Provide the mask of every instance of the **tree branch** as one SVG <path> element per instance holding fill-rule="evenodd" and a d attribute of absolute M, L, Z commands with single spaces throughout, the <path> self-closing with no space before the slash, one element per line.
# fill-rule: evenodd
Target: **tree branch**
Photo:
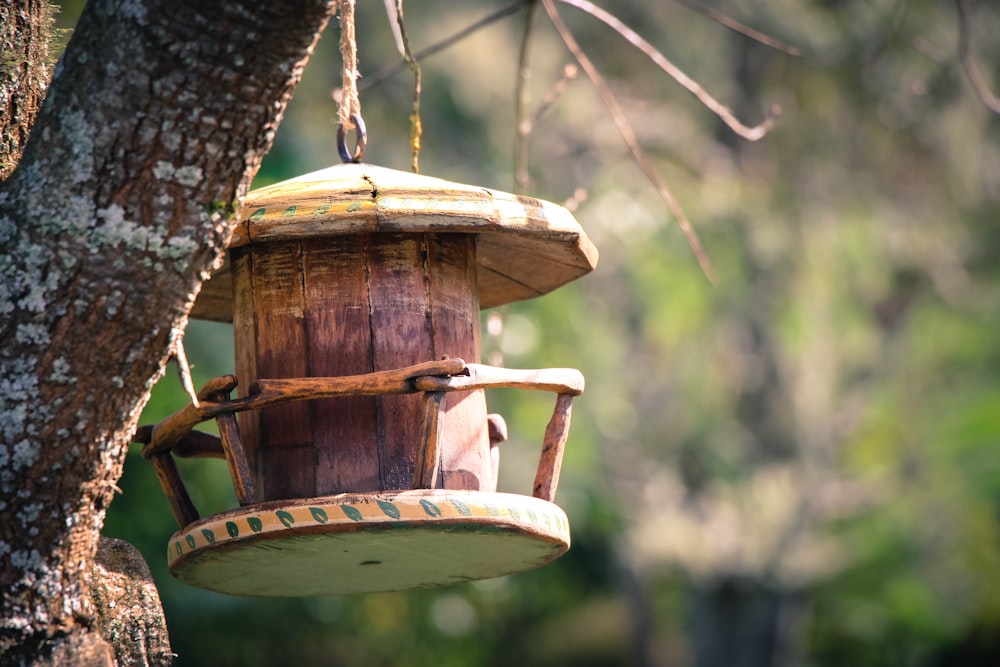
<path fill-rule="evenodd" d="M 700 265 L 704 274 L 711 284 L 716 284 L 717 280 L 714 268 L 693 227 L 679 203 L 641 146 L 633 129 L 614 95 L 610 90 L 600 72 L 578 44 L 559 14 L 555 6 L 555 0 L 541 0 L 544 7 L 553 25 L 566 45 L 595 86 L 631 153 L 639 166 L 677 221 Z"/>
<path fill-rule="evenodd" d="M 527 139 L 531 131 L 531 125 L 527 118 L 528 97 L 527 90 L 527 81 L 530 75 L 530 44 L 531 30 L 538 5 L 537 0 L 532 0 L 529 4 L 524 18 L 519 51 L 517 75 L 515 90 L 516 117 L 515 125 L 514 164 L 515 182 L 513 191 L 521 195 L 526 191 L 529 179 L 527 164 Z"/>
<path fill-rule="evenodd" d="M 773 107 L 769 116 L 761 123 L 753 127 L 748 127 L 738 120 L 729 109 L 719 102 L 647 41 L 613 15 L 600 8 L 587 0 L 557 0 L 562 3 L 581 10 L 604 23 L 646 55 L 658 66 L 672 78 L 701 101 L 703 105 L 718 116 L 729 127 L 742 138 L 752 141 L 756 141 L 764 137 L 773 126 L 774 118 L 780 114 L 780 108 Z"/>
<path fill-rule="evenodd" d="M 531 0 L 515 0 L 514 2 L 490 14 L 457 32 L 417 52 L 413 57 L 417 62 L 448 48 L 491 24 L 516 12 Z M 402 60 L 361 79 L 358 85 L 359 92 L 377 85 L 410 66 Z"/>
<path fill-rule="evenodd" d="M 673 0 L 688 9 L 704 16 L 735 32 L 760 43 L 793 56 L 801 55 L 800 49 L 795 47 L 738 22 L 726 15 L 712 8 L 691 0 Z"/>
<path fill-rule="evenodd" d="M 958 16 L 959 34 L 959 50 L 961 62 L 968 78 L 976 94 L 984 105 L 993 113 L 1000 114 L 1000 98 L 990 91 L 989 87 L 974 61 L 972 51 L 972 34 L 969 22 L 969 5 L 968 0 L 954 0 Z"/>

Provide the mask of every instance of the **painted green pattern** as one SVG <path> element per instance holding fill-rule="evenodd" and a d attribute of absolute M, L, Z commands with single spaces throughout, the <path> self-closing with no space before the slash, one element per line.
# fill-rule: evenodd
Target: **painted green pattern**
<path fill-rule="evenodd" d="M 355 521 L 361 521 L 363 518 L 363 516 L 359 510 L 354 507 L 350 505 L 341 505 L 341 508 L 346 516 Z"/>
<path fill-rule="evenodd" d="M 360 210 L 362 206 L 361 202 L 352 202 L 346 209 L 347 212 L 352 212 Z"/>
<path fill-rule="evenodd" d="M 266 208 L 259 208 L 249 215 L 249 221 L 255 221 L 259 220 L 263 218 L 266 212 Z"/>
<path fill-rule="evenodd" d="M 431 517 L 439 517 L 442 513 L 439 507 L 430 501 L 426 499 L 421 499 L 420 504 L 423 508 L 427 515 Z"/>
<path fill-rule="evenodd" d="M 293 205 L 283 210 L 280 217 L 295 217 L 297 210 L 297 206 Z"/>
<path fill-rule="evenodd" d="M 546 531 L 563 533 L 568 545 L 569 523 L 564 513 L 557 507 L 543 501 L 504 494 L 459 493 L 451 494 L 428 492 L 427 497 L 399 496 L 368 496 L 352 503 L 338 503 L 320 498 L 313 500 L 315 504 L 269 510 L 249 516 L 220 517 L 213 522 L 211 517 L 199 526 L 193 526 L 176 534 L 168 551 L 168 559 L 173 560 L 229 540 L 248 539 L 247 527 L 251 533 L 272 534 L 283 530 L 325 525 L 333 527 L 344 520 L 330 515 L 338 508 L 350 522 L 427 522 L 463 520 L 472 522 L 469 526 L 481 531 L 480 521 L 529 523 Z"/>
<path fill-rule="evenodd" d="M 378 499 L 377 503 L 383 513 L 390 517 L 395 519 L 399 519 L 401 515 L 399 510 L 396 506 L 391 503 L 379 500 Z"/>

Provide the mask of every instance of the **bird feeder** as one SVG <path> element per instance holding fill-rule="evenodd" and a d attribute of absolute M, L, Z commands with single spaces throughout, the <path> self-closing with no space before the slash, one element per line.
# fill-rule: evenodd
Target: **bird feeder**
<path fill-rule="evenodd" d="M 168 562 L 174 576 L 192 585 L 230 594 L 295 596 L 379 591 L 432 586 L 523 571 L 551 561 L 570 548 L 568 517 L 553 501 L 569 427 L 572 397 L 583 392 L 583 376 L 574 369 L 512 370 L 479 364 L 479 309 L 542 295 L 594 269 L 598 253 L 568 210 L 548 202 L 362 164 L 343 164 L 251 192 L 230 244 L 227 266 L 205 285 L 191 316 L 234 323 L 236 373 L 209 381 L 192 404 L 136 436 L 155 469 L 180 528 L 168 542 Z M 487 413 L 485 388 L 514 387 L 555 393 L 555 407 L 544 436 L 531 496 L 496 492 L 500 444 L 507 436 L 502 417 Z M 174 456 L 225 458 L 240 507 L 204 518 L 199 515 L 176 468 Z M 215 419 L 219 437 L 192 429 L 200 422 Z"/>

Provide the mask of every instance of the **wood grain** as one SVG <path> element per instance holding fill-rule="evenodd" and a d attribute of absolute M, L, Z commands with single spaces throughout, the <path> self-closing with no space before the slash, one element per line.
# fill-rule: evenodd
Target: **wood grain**
<path fill-rule="evenodd" d="M 554 501 L 559 480 L 563 456 L 569 432 L 571 418 L 572 394 L 560 394 L 557 398 L 556 406 L 552 418 L 547 426 L 544 438 L 542 451 L 533 487 L 533 493 L 534 497 L 549 501 Z"/>
<path fill-rule="evenodd" d="M 355 376 L 375 371 L 371 357 L 371 336 L 365 260 L 365 236 L 346 236 L 308 243 L 304 263 L 304 280 L 307 303 L 306 316 L 310 356 L 308 362 L 310 376 L 321 377 Z M 316 459 L 316 493 L 325 494 L 379 489 L 375 400 L 352 391 L 356 395 L 312 402 L 310 406 Z"/>

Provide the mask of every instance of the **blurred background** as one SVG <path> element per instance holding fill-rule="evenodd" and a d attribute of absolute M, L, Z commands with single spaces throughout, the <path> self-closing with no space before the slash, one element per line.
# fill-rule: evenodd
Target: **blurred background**
<path fill-rule="evenodd" d="M 772 134 L 753 144 L 738 137 L 626 41 L 586 14 L 560 4 L 561 15 L 605 76 L 649 154 L 693 222 L 719 274 L 711 287 L 667 209 L 630 156 L 596 91 L 581 72 L 540 118 L 530 137 L 528 194 L 569 205 L 602 254 L 596 272 L 541 299 L 511 305 L 493 315 L 503 331 L 484 337 L 484 356 L 512 367 L 577 367 L 587 377 L 587 391 L 577 402 L 557 501 L 570 515 L 574 545 L 565 557 L 535 572 L 438 590 L 316 599 L 242 599 L 195 590 L 173 580 L 165 568 L 165 544 L 176 527 L 150 467 L 132 451 L 104 532 L 137 544 L 150 564 L 162 596 L 178 667 L 201 665 L 637 665 L 1000 665 L 1000 117 L 981 103 L 962 68 L 956 3 L 895 0 L 714 0 L 711 7 L 800 49 L 796 57 L 745 38 L 677 1 L 627 0 L 603 4 L 751 125 L 778 103 L 783 111 Z M 423 174 L 510 191 L 514 189 L 515 86 L 524 7 L 423 62 Z M 255 185 L 264 185 L 336 163 L 337 109 L 330 92 L 340 85 L 339 28 L 334 21 L 317 48 Z M 407 170 L 412 77 L 406 69 L 361 91 L 371 164 Z M 509 423 L 511 438 L 504 446 L 501 490 L 528 494 L 551 401 L 535 394 L 498 391 L 487 400 Z M 407 32 L 415 51 L 435 43 L 508 3 L 413 0 L 405 4 Z M 539 8 L 532 22 L 529 109 L 536 110 L 573 59 Z M 197 384 L 234 369 L 231 326 L 192 322 L 186 341 Z M 359 68 L 368 77 L 399 60 L 383 4 L 363 1 L 358 14 Z M 1000 90 L 1000 4 L 971 1 L 972 57 L 992 90 Z M 224 463 L 199 460 L 181 469 L 203 513 L 236 506 Z M 172 371 L 157 385 L 142 422 L 155 422 L 187 403 Z M 66 2 L 61 25 L 71 29 L 81 3 Z"/>

